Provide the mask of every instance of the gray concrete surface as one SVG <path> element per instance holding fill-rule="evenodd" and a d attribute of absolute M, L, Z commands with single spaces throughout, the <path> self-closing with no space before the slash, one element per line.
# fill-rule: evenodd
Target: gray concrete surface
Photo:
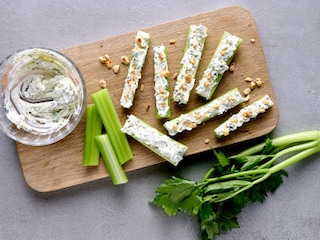
<path fill-rule="evenodd" d="M 233 5 L 239 5 L 251 11 L 256 20 L 280 111 L 280 121 L 272 135 L 277 136 L 295 132 L 320 128 L 320 79 L 319 75 L 320 27 L 319 0 L 293 1 L 288 0 L 278 1 L 214 1 L 210 0 L 200 1 L 179 0 L 175 1 L 144 1 L 106 1 L 100 0 L 78 1 L 0 0 L 0 60 L 18 49 L 33 46 L 41 46 L 60 49 L 140 29 L 184 17 Z M 184 164 L 176 170 L 165 164 L 161 164 L 127 174 L 131 182 L 122 186 L 113 186 L 109 180 L 102 180 L 50 193 L 39 193 L 32 190 L 25 183 L 13 141 L 0 132 L 0 239 L 9 240 L 13 239 L 34 240 L 43 239 L 76 240 L 129 239 L 150 240 L 175 239 L 182 240 L 200 239 L 198 220 L 182 214 L 169 218 L 161 210 L 147 203 L 153 198 L 155 189 L 167 178 L 179 174 L 195 179 L 199 178 L 210 165 L 205 157 L 199 162 Z M 241 214 L 239 220 L 241 228 L 219 236 L 215 239 L 263 240 L 294 239 L 314 240 L 320 239 L 320 174 L 320 155 L 316 155 L 301 163 L 289 168 L 289 176 L 275 194 L 271 195 L 265 203 L 250 204 Z"/>

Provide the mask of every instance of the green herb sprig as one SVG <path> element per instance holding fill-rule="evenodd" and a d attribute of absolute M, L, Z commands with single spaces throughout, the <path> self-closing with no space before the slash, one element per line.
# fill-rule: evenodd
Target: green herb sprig
<path fill-rule="evenodd" d="M 151 202 L 160 207 L 170 216 L 177 214 L 179 212 L 186 212 L 193 216 L 198 216 L 201 228 L 203 239 L 214 239 L 215 235 L 240 227 L 237 218 L 242 209 L 250 202 L 258 201 L 262 202 L 266 199 L 268 192 L 273 192 L 280 186 L 283 181 L 283 177 L 288 175 L 284 169 L 320 151 L 320 131 L 308 131 L 288 135 L 272 139 L 271 140 L 268 136 L 264 142 L 249 148 L 235 155 L 228 156 L 221 151 L 213 150 L 218 161 L 204 176 L 200 182 L 176 177 L 167 180 L 157 188 L 155 197 Z"/>

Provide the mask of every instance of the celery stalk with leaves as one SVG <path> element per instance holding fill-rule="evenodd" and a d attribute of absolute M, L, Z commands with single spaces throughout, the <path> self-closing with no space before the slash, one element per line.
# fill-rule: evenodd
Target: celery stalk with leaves
<path fill-rule="evenodd" d="M 291 134 L 272 139 L 267 136 L 265 142 L 249 148 L 235 155 L 228 156 L 221 151 L 213 150 L 218 161 L 204 176 L 200 182 L 176 177 L 167 180 L 156 189 L 156 194 L 154 198 L 151 202 L 162 208 L 170 216 L 177 214 L 179 212 L 186 212 L 193 216 L 198 216 L 203 236 L 203 239 L 214 239 L 215 235 L 240 227 L 237 218 L 242 209 L 250 202 L 258 201 L 262 202 L 266 199 L 268 192 L 274 192 L 283 181 L 283 176 L 288 176 L 286 168 L 320 151 L 320 131 L 315 130 Z"/>

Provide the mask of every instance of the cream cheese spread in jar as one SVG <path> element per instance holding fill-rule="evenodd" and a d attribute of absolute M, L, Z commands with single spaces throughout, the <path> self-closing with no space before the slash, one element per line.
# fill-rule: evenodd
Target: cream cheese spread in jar
<path fill-rule="evenodd" d="M 75 81 L 70 73 L 68 64 L 62 56 L 56 52 L 46 49 L 40 49 L 34 48 L 25 50 L 21 52 L 13 58 L 13 65 L 15 69 L 11 70 L 8 74 L 8 85 L 4 94 L 4 107 L 6 111 L 7 118 L 20 129 L 37 134 L 48 134 L 59 131 L 62 128 L 67 125 L 72 114 L 78 111 L 81 105 L 80 87 Z"/>

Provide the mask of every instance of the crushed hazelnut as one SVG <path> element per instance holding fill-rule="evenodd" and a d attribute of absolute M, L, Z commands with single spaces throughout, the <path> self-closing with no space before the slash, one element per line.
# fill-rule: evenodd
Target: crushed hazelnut
<path fill-rule="evenodd" d="M 173 77 L 174 80 L 176 80 L 178 76 L 178 73 L 175 73 Z"/>
<path fill-rule="evenodd" d="M 252 90 L 257 86 L 256 82 L 252 81 L 251 83 L 250 81 L 250 89 Z"/>
<path fill-rule="evenodd" d="M 252 116 L 252 112 L 249 110 L 244 112 L 243 112 L 242 116 L 243 114 L 243 117 L 248 118 Z"/>
<path fill-rule="evenodd" d="M 129 65 L 130 62 L 128 57 L 126 56 L 121 56 L 121 63 L 125 65 Z"/>
<path fill-rule="evenodd" d="M 256 78 L 255 82 L 258 87 L 261 87 L 263 85 L 263 81 L 262 83 L 261 78 Z"/>
<path fill-rule="evenodd" d="M 168 70 L 164 70 L 166 71 L 161 72 L 161 75 L 164 77 L 169 77 L 170 73 Z"/>
<path fill-rule="evenodd" d="M 111 60 L 107 60 L 106 63 L 105 63 L 107 68 L 111 69 L 113 66 Z"/>
<path fill-rule="evenodd" d="M 99 82 L 99 86 L 102 88 L 106 88 L 106 81 L 103 79 L 102 78 Z"/>
<path fill-rule="evenodd" d="M 233 72 L 235 69 L 235 64 L 236 63 L 232 62 L 229 67 L 229 71 Z"/>
<path fill-rule="evenodd" d="M 140 87 L 140 91 L 143 92 L 144 90 L 144 84 L 141 84 Z"/>
<path fill-rule="evenodd" d="M 246 77 L 245 80 L 247 82 L 251 82 L 252 80 L 252 78 L 250 77 Z"/>
<path fill-rule="evenodd" d="M 111 61 L 111 60 L 110 56 L 106 54 L 107 55 L 100 56 L 99 59 L 101 63 L 105 64 L 109 61 Z"/>
<path fill-rule="evenodd" d="M 250 40 L 251 43 L 255 43 L 256 40 L 253 38 L 251 39 Z"/>
<path fill-rule="evenodd" d="M 250 88 L 246 88 L 243 92 L 245 96 L 249 95 L 251 93 L 251 89 Z"/>
<path fill-rule="evenodd" d="M 148 111 L 150 107 L 149 103 L 148 105 L 147 103 L 145 108 L 147 112 Z"/>
<path fill-rule="evenodd" d="M 115 74 L 117 74 L 119 72 L 120 66 L 121 65 L 114 65 L 112 68 Z"/>
<path fill-rule="evenodd" d="M 244 99 L 244 102 L 248 102 L 250 99 L 250 95 L 246 95 Z"/>
<path fill-rule="evenodd" d="M 204 140 L 205 144 L 208 144 L 210 141 L 208 138 Z"/>
<path fill-rule="evenodd" d="M 176 39 L 170 39 L 169 42 L 171 44 L 175 44 L 176 43 Z"/>

